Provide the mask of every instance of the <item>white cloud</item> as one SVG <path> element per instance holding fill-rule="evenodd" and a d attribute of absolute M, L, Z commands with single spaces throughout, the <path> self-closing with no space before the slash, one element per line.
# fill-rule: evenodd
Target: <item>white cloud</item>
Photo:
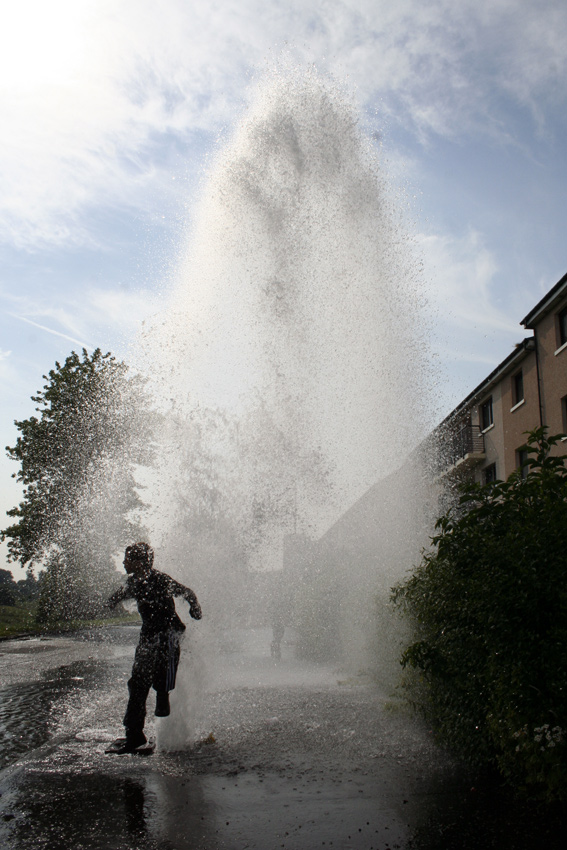
<path fill-rule="evenodd" d="M 105 340 L 132 335 L 139 329 L 142 321 L 158 312 L 158 296 L 148 290 L 134 289 L 106 289 L 87 283 L 78 288 L 60 292 L 56 302 L 51 297 L 27 296 L 5 292 L 0 293 L 0 297 L 8 308 L 5 313 L 46 333 L 66 340 L 90 351 L 98 345 L 105 346 Z"/>
<path fill-rule="evenodd" d="M 47 333 L 60 337 L 80 346 L 81 348 L 92 349 L 92 346 L 90 346 L 86 343 L 76 339 L 66 334 L 32 320 L 23 316 L 11 313 L 11 317 L 24 322 L 36 328 L 44 331 Z"/>
<path fill-rule="evenodd" d="M 517 311 L 517 299 L 513 297 L 501 301 L 502 284 L 498 267 L 493 254 L 484 244 L 480 235 L 473 231 L 461 236 L 430 234 L 418 236 L 418 244 L 422 253 L 432 329 L 431 350 L 445 377 L 441 393 L 444 399 L 440 406 L 449 409 L 483 379 L 513 348 L 526 333 L 519 323 L 521 316 Z"/>
<path fill-rule="evenodd" d="M 85 310 L 90 318 L 90 322 L 99 326 L 112 326 L 131 334 L 139 329 L 142 322 L 155 314 L 164 307 L 157 295 L 147 290 L 108 290 L 97 288 L 93 288 L 88 291 Z"/>
<path fill-rule="evenodd" d="M 417 238 L 417 244 L 423 259 L 429 314 L 429 326 L 432 330 L 430 349 L 439 368 L 436 411 L 438 421 L 452 409 L 488 375 L 513 349 L 526 334 L 519 322 L 523 314 L 518 308 L 523 299 L 513 290 L 503 297 L 503 279 L 509 270 L 500 268 L 493 253 L 487 246 L 479 233 L 472 230 L 464 234 L 454 235 L 434 233 L 421 234 Z"/>
<path fill-rule="evenodd" d="M 19 247 L 89 241 L 90 235 L 82 215 L 97 206 L 142 207 L 171 190 L 170 168 L 159 145 L 175 137 L 187 146 L 196 132 L 215 133 L 231 122 L 243 105 L 251 72 L 274 63 L 283 51 L 292 62 L 313 63 L 356 88 L 361 104 L 376 104 L 425 138 L 429 132 L 452 135 L 480 129 L 504 140 L 508 134 L 501 120 L 498 99 L 504 95 L 531 110 L 541 128 L 545 127 L 545 103 L 564 104 L 565 92 L 561 85 L 567 62 L 560 37 L 567 27 L 567 7 L 559 0 L 545 0 L 536 6 L 528 0 L 498 0 L 422 3 L 417 0 L 374 0 L 280 3 L 275 0 L 222 0 L 213 4 L 172 0 L 157 4 L 150 0 L 88 1 L 53 0 L 45 17 L 41 0 L 19 0 L 19 18 L 6 5 L 0 20 L 4 51 L 13 56 L 9 86 L 0 84 L 0 101 L 4 130 L 0 143 L 0 165 L 4 186 L 0 209 L 0 237 Z M 25 47 L 38 42 L 35 53 Z"/>
<path fill-rule="evenodd" d="M 67 297 L 62 291 L 57 299 L 53 299 L 53 294 L 42 295 L 37 293 L 30 295 L 22 294 L 4 289 L 0 291 L 0 298 L 6 306 L 4 312 L 48 332 L 60 335 L 80 344 L 80 340 L 89 337 L 87 326 L 80 318 L 81 306 L 84 302 L 83 297 L 75 298 L 76 292 Z M 51 327 L 55 322 L 56 328 Z"/>

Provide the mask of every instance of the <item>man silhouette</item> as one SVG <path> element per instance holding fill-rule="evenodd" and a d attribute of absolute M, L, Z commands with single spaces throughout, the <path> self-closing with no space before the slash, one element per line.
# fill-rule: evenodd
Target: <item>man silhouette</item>
<path fill-rule="evenodd" d="M 180 656 L 180 638 L 186 627 L 176 613 L 174 597 L 181 596 L 189 603 L 191 618 L 199 620 L 202 614 L 197 598 L 193 591 L 153 567 L 154 552 L 147 543 L 140 542 L 128 547 L 125 552 L 124 567 L 128 575 L 126 584 L 111 596 L 106 605 L 112 608 L 122 601 L 131 598 L 135 599 L 142 621 L 142 625 L 131 676 L 128 682 L 129 700 L 123 722 L 125 727 L 126 737 L 122 745 L 113 752 L 132 752 L 147 742 L 143 729 L 146 715 L 146 702 L 151 686 L 156 692 L 155 715 L 162 717 L 170 714 L 169 691 L 173 690 Z"/>

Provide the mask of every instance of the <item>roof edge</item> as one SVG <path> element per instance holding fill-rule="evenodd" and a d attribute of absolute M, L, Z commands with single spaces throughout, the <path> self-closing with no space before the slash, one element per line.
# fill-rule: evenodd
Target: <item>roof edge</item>
<path fill-rule="evenodd" d="M 516 345 L 513 350 L 475 389 L 452 410 L 432 432 L 434 433 L 446 425 L 462 411 L 466 409 L 474 402 L 476 398 L 482 396 L 516 361 L 521 359 L 534 349 L 526 344 L 535 339 L 535 336 L 529 336 Z"/>
<path fill-rule="evenodd" d="M 532 309 L 520 323 L 524 327 L 532 329 L 534 320 L 548 308 L 551 308 L 554 301 L 563 294 L 563 290 L 567 291 L 567 272 Z"/>

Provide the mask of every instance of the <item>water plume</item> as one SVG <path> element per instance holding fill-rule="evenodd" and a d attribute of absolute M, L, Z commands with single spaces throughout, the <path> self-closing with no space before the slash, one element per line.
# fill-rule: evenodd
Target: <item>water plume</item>
<path fill-rule="evenodd" d="M 401 217 L 400 206 L 381 170 L 379 153 L 361 129 L 355 106 L 339 87 L 320 79 L 315 72 L 271 74 L 259 87 L 251 107 L 213 163 L 205 184 L 166 313 L 145 336 L 155 391 L 165 416 L 161 437 L 162 454 L 148 497 L 154 508 L 154 536 L 164 565 L 198 592 L 206 611 L 224 625 L 261 616 L 250 600 L 267 607 L 253 574 L 283 567 L 283 537 L 292 534 L 317 538 L 378 479 L 396 470 L 422 433 L 427 371 L 423 323 L 415 302 L 420 299 L 418 268 Z M 372 593 L 374 579 L 368 575 L 368 592 Z"/>

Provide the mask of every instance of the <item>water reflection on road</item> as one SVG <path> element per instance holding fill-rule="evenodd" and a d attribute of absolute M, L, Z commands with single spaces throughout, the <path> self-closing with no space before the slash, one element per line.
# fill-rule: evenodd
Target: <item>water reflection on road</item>
<path fill-rule="evenodd" d="M 10 827 L 7 847 L 41 850 L 69 850 L 76 848 L 97 848 L 112 850 L 165 850 L 169 848 L 201 848 L 207 850 L 216 846 L 210 827 L 211 822 L 199 782 L 188 783 L 166 776 L 151 777 L 109 776 L 98 774 L 74 775 L 72 782 L 67 775 L 45 775 L 29 777 L 21 786 L 21 798 L 25 803 Z M 164 821 L 163 811 L 173 810 L 179 820 L 175 826 Z M 167 796 L 167 809 L 161 809 L 160 801 Z"/>
<path fill-rule="evenodd" d="M 70 722 L 78 715 L 79 707 L 84 701 L 84 688 L 90 692 L 105 688 L 116 674 L 120 661 L 127 656 L 136 639 L 136 629 L 111 629 L 105 634 L 99 629 L 71 637 L 35 638 L 1 642 L 0 647 L 0 769 L 4 768 L 26 753 L 46 743 L 68 718 Z"/>
<path fill-rule="evenodd" d="M 59 706 L 64 705 L 66 710 L 72 710 L 75 693 L 83 688 L 86 680 L 90 683 L 96 678 L 101 666 L 100 662 L 86 661 L 73 663 L 43 675 L 39 681 L 12 685 L 0 689 L 0 769 L 10 764 L 20 756 L 45 743 L 50 738 L 52 717 L 58 710 Z"/>

